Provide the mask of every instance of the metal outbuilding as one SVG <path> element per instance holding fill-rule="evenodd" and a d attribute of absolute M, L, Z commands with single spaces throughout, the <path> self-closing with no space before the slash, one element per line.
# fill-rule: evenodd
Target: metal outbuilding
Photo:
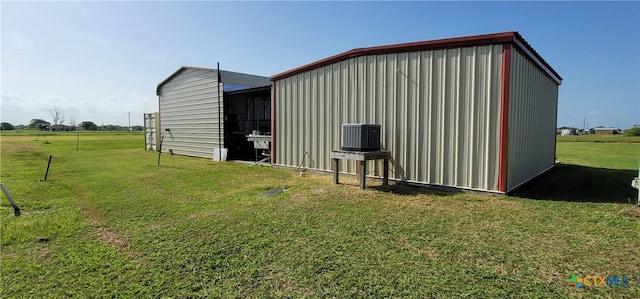
<path fill-rule="evenodd" d="M 594 133 L 592 134 L 601 135 L 611 135 L 620 134 L 621 132 L 621 130 L 619 128 L 615 127 L 609 127 L 599 126 L 594 128 L 593 128 L 590 130 Z"/>
<path fill-rule="evenodd" d="M 503 193 L 507 193 L 555 166 L 555 143 L 559 86 L 563 78 L 516 32 L 501 33 L 354 49 L 272 76 L 271 100 L 272 161 L 275 165 L 302 167 L 325 171 L 331 171 L 330 152 L 340 147 L 341 124 L 350 123 L 381 124 L 383 149 L 391 151 L 391 179 L 430 185 Z M 356 173 L 356 164 L 343 163 L 339 171 L 346 173 Z M 369 162 L 370 175 L 379 176 L 381 166 L 376 162 Z"/>
<path fill-rule="evenodd" d="M 215 159 L 214 155 L 215 149 L 227 148 L 229 157 L 234 158 L 253 158 L 253 144 L 247 141 L 245 135 L 259 129 L 269 129 L 270 121 L 270 80 L 266 77 L 215 69 L 183 66 L 157 85 L 156 93 L 159 98 L 159 113 L 156 117 L 160 128 L 155 128 L 162 136 L 162 152 Z"/>

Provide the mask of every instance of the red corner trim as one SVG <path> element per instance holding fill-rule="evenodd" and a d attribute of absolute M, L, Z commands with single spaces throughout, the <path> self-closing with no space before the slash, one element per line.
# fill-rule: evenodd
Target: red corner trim
<path fill-rule="evenodd" d="M 510 81 L 511 59 L 511 53 L 512 47 L 510 43 L 503 43 L 502 64 L 501 95 L 500 115 L 499 158 L 498 181 L 498 191 L 506 193 L 507 189 L 508 155 L 509 123 Z"/>
<path fill-rule="evenodd" d="M 274 164 L 276 163 L 276 87 L 275 82 L 272 82 L 271 89 L 271 133 L 270 131 L 271 137 L 271 163 Z"/>

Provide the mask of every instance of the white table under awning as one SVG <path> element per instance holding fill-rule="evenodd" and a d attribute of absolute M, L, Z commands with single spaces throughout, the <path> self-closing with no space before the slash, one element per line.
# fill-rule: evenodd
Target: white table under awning
<path fill-rule="evenodd" d="M 257 163 L 266 162 L 264 161 L 270 160 L 270 152 L 269 154 L 271 140 L 271 136 L 269 135 L 257 135 L 249 134 L 251 135 L 246 135 L 247 140 L 254 143 L 254 148 L 256 156 L 256 160 L 258 160 L 257 155 L 257 151 L 260 149 L 264 149 L 267 153 L 265 154 L 263 153 L 266 157 L 261 160 L 255 162 Z"/>

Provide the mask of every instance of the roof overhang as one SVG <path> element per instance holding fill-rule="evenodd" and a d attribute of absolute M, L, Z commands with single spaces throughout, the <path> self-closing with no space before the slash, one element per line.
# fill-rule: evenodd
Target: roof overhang
<path fill-rule="evenodd" d="M 197 70 L 210 71 L 216 71 L 216 69 L 197 67 L 186 66 L 182 66 L 179 68 L 173 73 L 165 79 L 158 84 L 156 90 L 156 95 L 159 96 L 160 94 L 160 90 L 162 86 L 174 78 L 184 70 L 189 69 Z"/>
<path fill-rule="evenodd" d="M 274 75 L 270 77 L 271 81 L 276 81 L 317 68 L 348 59 L 368 55 L 374 55 L 395 53 L 402 52 L 410 52 L 441 49 L 510 43 L 517 49 L 518 49 L 560 86 L 562 80 L 561 76 L 526 42 L 517 31 L 470 36 L 415 42 L 354 49 L 323 59 Z"/>
<path fill-rule="evenodd" d="M 241 94 L 258 93 L 270 93 L 271 87 L 271 85 L 267 85 L 265 86 L 253 87 L 237 90 L 224 92 L 225 95 L 237 95 Z"/>

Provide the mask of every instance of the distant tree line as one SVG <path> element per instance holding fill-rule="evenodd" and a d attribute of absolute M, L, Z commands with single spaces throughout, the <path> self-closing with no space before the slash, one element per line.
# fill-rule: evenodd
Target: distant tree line
<path fill-rule="evenodd" d="M 84 121 L 80 123 L 78 127 L 83 130 L 94 131 L 127 131 L 130 129 L 129 128 L 125 126 L 115 125 L 105 125 L 99 126 L 94 123 L 90 121 Z M 138 125 L 134 126 L 131 126 L 131 131 L 143 131 L 145 127 Z"/>
<path fill-rule="evenodd" d="M 52 110 L 49 112 L 53 123 L 40 119 L 32 119 L 27 126 L 21 125 L 15 126 L 7 122 L 0 123 L 0 129 L 3 130 L 28 129 L 35 129 L 43 131 L 72 131 L 76 130 L 99 131 L 143 131 L 145 127 L 137 125 L 129 127 L 117 125 L 105 125 L 99 126 L 90 121 L 84 121 L 77 125 L 73 116 L 68 118 L 68 124 L 64 124 L 67 118 L 63 110 L 58 106 L 53 106 Z"/>
<path fill-rule="evenodd" d="M 15 130 L 34 129 L 42 131 L 47 131 L 51 128 L 52 124 L 49 122 L 42 119 L 32 119 L 28 125 L 18 125 L 14 126 L 13 124 L 6 122 L 0 123 L 0 129 L 4 131 L 5 130 Z M 76 126 L 71 126 L 79 130 L 94 131 L 129 131 L 129 128 L 126 126 L 114 125 L 103 125 L 99 126 L 94 123 L 90 121 L 84 121 Z M 131 126 L 131 131 L 143 131 L 145 127 L 138 125 L 134 126 Z"/>

